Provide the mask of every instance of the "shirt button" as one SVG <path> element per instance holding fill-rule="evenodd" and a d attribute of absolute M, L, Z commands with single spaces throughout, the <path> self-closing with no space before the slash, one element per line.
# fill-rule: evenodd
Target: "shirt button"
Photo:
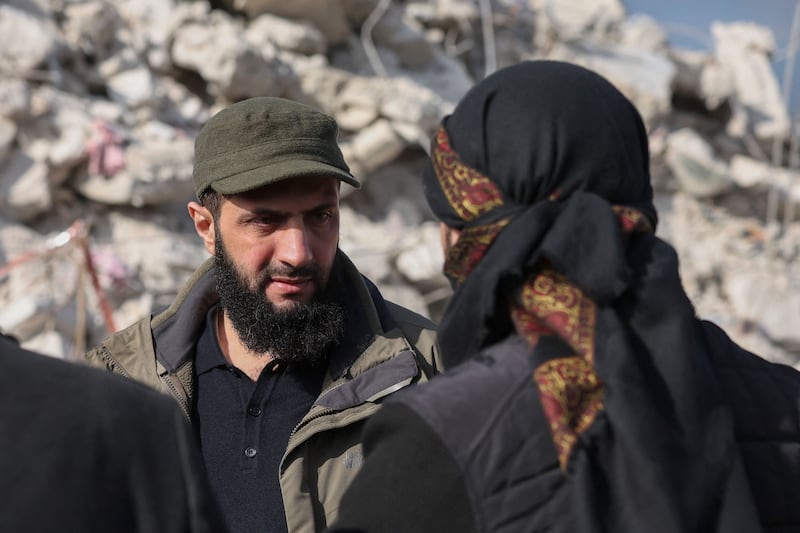
<path fill-rule="evenodd" d="M 261 416 L 262 412 L 261 408 L 257 406 L 250 406 L 248 410 L 248 412 L 251 416 L 256 417 Z"/>
<path fill-rule="evenodd" d="M 252 458 L 257 455 L 257 451 L 254 447 L 249 447 L 244 450 L 245 457 Z"/>

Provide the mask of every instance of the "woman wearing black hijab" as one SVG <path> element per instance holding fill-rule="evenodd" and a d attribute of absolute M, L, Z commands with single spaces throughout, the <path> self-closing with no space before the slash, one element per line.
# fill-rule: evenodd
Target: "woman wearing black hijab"
<path fill-rule="evenodd" d="M 443 122 L 433 141 L 430 166 L 424 172 L 425 193 L 432 210 L 442 222 L 446 272 L 456 289 L 438 332 L 447 372 L 432 382 L 400 394 L 366 425 L 366 464 L 342 502 L 337 527 L 344 531 L 501 531 L 716 532 L 795 531 L 800 529 L 800 492 L 793 488 L 800 478 L 800 374 L 787 367 L 771 364 L 739 348 L 716 327 L 697 318 L 680 282 L 675 250 L 654 235 L 657 218 L 652 201 L 646 131 L 634 106 L 605 79 L 586 69 L 561 62 L 531 61 L 503 69 L 477 84 Z M 765 379 L 772 388 L 767 397 L 761 389 Z"/>

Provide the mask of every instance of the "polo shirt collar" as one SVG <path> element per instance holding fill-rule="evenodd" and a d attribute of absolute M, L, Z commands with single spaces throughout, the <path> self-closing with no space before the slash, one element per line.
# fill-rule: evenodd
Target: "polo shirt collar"
<path fill-rule="evenodd" d="M 198 376 L 217 367 L 230 367 L 221 350 L 219 344 L 216 325 L 216 317 L 219 306 L 214 304 L 208 311 L 206 315 L 206 325 L 198 342 L 198 348 L 195 361 L 195 370 Z"/>

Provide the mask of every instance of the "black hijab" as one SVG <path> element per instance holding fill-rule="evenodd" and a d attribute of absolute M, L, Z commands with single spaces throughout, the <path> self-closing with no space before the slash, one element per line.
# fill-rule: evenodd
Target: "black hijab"
<path fill-rule="evenodd" d="M 448 226 L 462 230 L 457 244 L 447 253 L 445 269 L 456 289 L 439 329 L 439 341 L 447 368 L 472 356 L 480 349 L 517 332 L 529 341 L 536 383 L 564 474 L 570 478 L 576 519 L 579 531 L 758 531 L 758 525 L 733 435 L 731 418 L 710 363 L 705 336 L 680 283 L 676 252 L 653 234 L 657 220 L 650 183 L 647 134 L 636 108 L 604 78 L 582 67 L 554 61 L 528 61 L 499 71 L 475 85 L 445 120 L 433 141 L 431 163 L 424 171 L 425 194 L 433 211 Z"/>
<path fill-rule="evenodd" d="M 497 298 L 520 284 L 523 277 L 543 256 L 592 296 L 604 302 L 619 295 L 631 280 L 629 270 L 624 260 L 611 204 L 633 206 L 645 215 L 655 228 L 657 217 L 652 201 L 646 131 L 636 109 L 621 93 L 599 75 L 579 67 L 551 61 L 528 62 L 496 72 L 469 91 L 443 123 L 451 145 L 463 164 L 487 176 L 501 192 L 504 204 L 466 222 L 452 207 L 437 179 L 434 167 L 428 164 L 423 173 L 426 197 L 436 216 L 448 226 L 460 229 L 480 227 L 508 217 L 512 220 L 469 277 L 458 288 L 439 330 L 444 354 L 450 365 L 509 333 L 506 304 Z"/>

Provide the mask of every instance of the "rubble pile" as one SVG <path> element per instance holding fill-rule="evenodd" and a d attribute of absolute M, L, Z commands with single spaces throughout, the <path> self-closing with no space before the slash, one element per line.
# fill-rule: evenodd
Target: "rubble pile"
<path fill-rule="evenodd" d="M 800 188 L 789 113 L 771 63 L 777 46 L 770 30 L 747 22 L 714 24 L 708 29 L 714 50 L 703 52 L 672 47 L 663 28 L 649 17 L 629 16 L 620 0 L 294 0 L 191 0 L 10 0 L 0 4 L 0 300 L 0 329 L 14 333 L 26 346 L 60 357 L 72 357 L 107 334 L 167 305 L 188 276 L 207 256 L 187 216 L 185 204 L 194 197 L 191 181 L 193 139 L 205 121 L 226 104 L 253 96 L 283 96 L 320 108 L 338 119 L 345 159 L 365 186 L 355 193 L 344 187 L 341 246 L 389 298 L 438 319 L 451 292 L 441 270 L 438 230 L 421 193 L 420 172 L 434 127 L 474 82 L 495 69 L 526 59 L 547 58 L 576 62 L 604 74 L 635 103 L 647 123 L 652 153 L 652 172 L 661 218 L 659 233 L 678 248 L 684 282 L 699 315 L 721 324 L 736 341 L 768 358 L 800 367 L 800 223 L 797 216 Z"/>

